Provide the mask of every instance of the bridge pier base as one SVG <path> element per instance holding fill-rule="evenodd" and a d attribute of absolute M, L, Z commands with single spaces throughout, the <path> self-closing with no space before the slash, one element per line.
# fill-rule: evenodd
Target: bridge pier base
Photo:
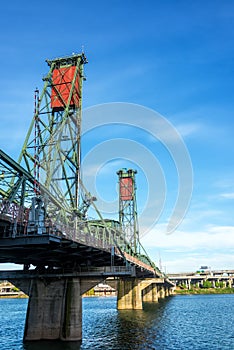
<path fill-rule="evenodd" d="M 144 289 L 143 290 L 143 301 L 146 302 L 158 302 L 158 293 L 157 286 L 156 284 L 152 284 L 150 285 Z"/>
<path fill-rule="evenodd" d="M 142 296 L 140 284 L 140 280 L 136 278 L 119 278 L 118 283 L 117 309 L 119 310 L 132 309 L 136 310 L 139 309 L 139 310 L 143 309 L 142 302 Z"/>
<path fill-rule="evenodd" d="M 82 311 L 81 288 L 81 283 L 79 278 L 64 278 L 60 280 L 45 281 L 37 279 L 31 281 L 30 293 L 25 326 L 24 340 L 34 340 L 49 339 L 53 340 L 58 339 L 68 341 L 77 341 L 82 339 Z"/>
<path fill-rule="evenodd" d="M 164 299 L 166 295 L 164 286 L 160 286 L 159 289 L 159 298 L 160 298 Z"/>
<path fill-rule="evenodd" d="M 173 293 L 173 289 L 171 285 L 166 283 L 163 279 L 159 278 L 147 278 L 143 279 L 135 278 L 119 278 L 118 283 L 118 287 L 117 306 L 118 310 L 123 310 L 132 309 L 130 310 L 139 309 L 143 309 L 142 301 L 147 302 L 157 302 L 161 299 L 167 297 Z"/>

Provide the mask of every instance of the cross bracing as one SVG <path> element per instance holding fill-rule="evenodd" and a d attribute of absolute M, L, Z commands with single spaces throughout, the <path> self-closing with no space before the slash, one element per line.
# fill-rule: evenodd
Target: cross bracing
<path fill-rule="evenodd" d="M 117 256 L 121 256 L 124 261 L 132 261 L 136 258 L 156 270 L 155 266 L 151 261 L 142 247 L 143 254 L 140 254 L 140 246 L 136 217 L 136 206 L 127 218 L 129 225 L 124 221 L 104 220 L 94 202 L 95 198 L 85 189 L 80 179 L 81 127 L 82 105 L 82 88 L 84 77 L 84 65 L 87 61 L 83 53 L 47 61 L 50 70 L 44 79 L 44 85 L 41 93 L 36 88 L 34 114 L 22 149 L 17 163 L 4 153 L 0 151 L 0 208 L 1 238 L 19 238 L 28 241 L 27 236 L 37 240 L 51 239 L 57 242 L 68 242 L 72 245 L 74 241 L 81 246 L 90 246 L 93 256 L 97 254 L 101 256 L 104 251 Z M 87 211 L 90 205 L 94 206 L 99 218 L 98 220 L 88 220 Z M 48 263 L 58 264 L 58 248 L 56 252 L 56 262 L 49 254 L 44 256 Z M 70 260 L 77 263 L 79 253 L 70 256 Z M 134 224 L 134 234 L 126 234 L 131 229 L 130 224 Z M 19 263 L 27 262 L 27 258 L 21 255 Z M 136 218 L 131 222 L 133 213 Z M 7 259 L 8 255 L 2 258 Z"/>

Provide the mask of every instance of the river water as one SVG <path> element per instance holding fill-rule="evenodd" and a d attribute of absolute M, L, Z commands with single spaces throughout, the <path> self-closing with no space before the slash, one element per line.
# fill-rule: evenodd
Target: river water
<path fill-rule="evenodd" d="M 167 298 L 157 304 L 149 303 L 144 303 L 144 310 L 130 311 L 116 311 L 116 297 L 83 298 L 83 337 L 82 346 L 78 343 L 50 342 L 34 342 L 23 344 L 22 340 L 27 304 L 27 299 L 0 299 L 0 350 L 84 350 L 89 349 L 112 350 L 173 350 L 188 349 L 197 350 L 234 349 L 234 294 L 227 295 L 197 295 L 175 296 Z"/>

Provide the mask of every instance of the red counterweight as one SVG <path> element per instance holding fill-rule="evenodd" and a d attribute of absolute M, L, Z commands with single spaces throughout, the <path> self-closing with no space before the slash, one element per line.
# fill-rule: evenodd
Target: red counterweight
<path fill-rule="evenodd" d="M 123 201 L 131 201 L 133 198 L 133 179 L 130 177 L 126 177 L 124 178 L 120 178 L 120 199 Z"/>
<path fill-rule="evenodd" d="M 67 66 L 54 69 L 52 75 L 52 80 L 51 103 L 51 107 L 57 110 L 61 110 L 65 109 L 68 103 L 70 107 L 71 106 L 79 107 L 80 95 L 80 88 L 79 83 L 80 77 L 78 72 L 75 78 L 76 66 Z M 70 102 L 69 104 L 69 96 L 72 89 L 72 93 Z"/>

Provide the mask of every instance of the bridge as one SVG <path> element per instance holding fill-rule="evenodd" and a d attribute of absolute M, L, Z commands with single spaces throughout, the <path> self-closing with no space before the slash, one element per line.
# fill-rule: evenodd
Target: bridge
<path fill-rule="evenodd" d="M 0 149 L 0 263 L 22 264 L 22 270 L 0 271 L 0 279 L 8 280 L 25 292 L 29 297 L 24 337 L 25 340 L 56 339 L 67 341 L 82 339 L 82 294 L 109 277 L 118 279 L 117 309 L 142 309 L 144 301 L 156 302 L 172 293 L 174 285 L 153 263 L 140 243 L 136 201 L 135 171 L 131 169 L 122 169 L 117 172 L 119 184 L 119 220 L 103 218 L 95 203 L 96 199 L 87 190 L 83 184 L 80 171 L 81 150 L 82 87 L 84 79 L 84 66 L 87 62 L 86 56 L 82 53 L 46 61 L 49 67 L 49 73 L 43 78 L 44 86 L 41 93 L 35 89 L 34 114 L 23 146 L 17 162 Z M 90 218 L 88 214 L 91 205 L 95 210 L 96 218 Z"/>
<path fill-rule="evenodd" d="M 188 272 L 173 274 L 169 274 L 168 276 L 172 282 L 173 281 L 176 285 L 177 286 L 182 286 L 186 288 L 186 289 L 190 289 L 193 287 L 202 287 L 205 281 L 207 281 L 211 282 L 213 288 L 215 288 L 221 284 L 223 287 L 227 287 L 232 288 L 234 285 L 234 270 L 214 270 L 212 271 L 208 270 L 210 271 L 205 271 L 201 273 Z"/>

